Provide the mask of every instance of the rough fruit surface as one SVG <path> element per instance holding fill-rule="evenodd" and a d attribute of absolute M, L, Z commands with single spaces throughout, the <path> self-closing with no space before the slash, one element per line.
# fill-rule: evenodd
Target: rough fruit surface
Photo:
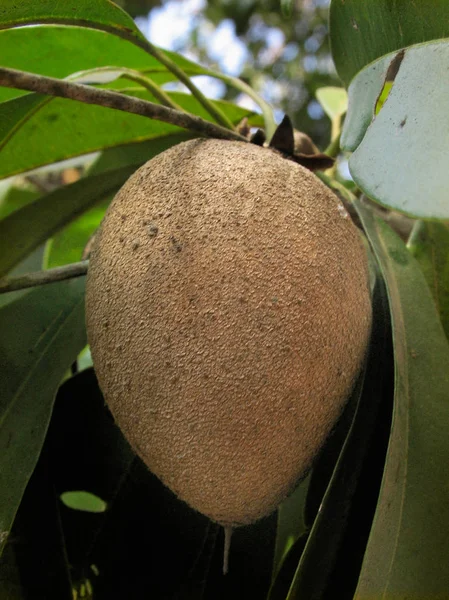
<path fill-rule="evenodd" d="M 371 308 L 365 251 L 358 232 L 338 199 L 310 172 L 270 150 L 246 143 L 195 139 L 171 148 L 148 162 L 131 177 L 112 202 L 97 236 L 89 266 L 86 298 L 87 330 L 97 376 L 106 400 L 120 428 L 148 467 L 184 501 L 222 525 L 248 524 L 272 512 L 304 476 L 338 418 L 362 364 L 370 334 Z"/>

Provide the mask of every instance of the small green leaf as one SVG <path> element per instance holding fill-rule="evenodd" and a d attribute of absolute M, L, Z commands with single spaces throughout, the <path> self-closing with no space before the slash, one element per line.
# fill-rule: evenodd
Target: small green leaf
<path fill-rule="evenodd" d="M 383 87 L 387 61 L 394 57 L 383 58 L 358 75 L 351 85 L 348 119 L 345 124 L 342 145 L 344 149 L 352 149 L 358 144 L 349 160 L 349 168 L 354 181 L 372 199 L 390 208 L 418 217 L 444 219 L 449 219 L 448 191 L 449 187 L 449 172 L 447 168 L 448 150 L 449 115 L 447 108 L 447 99 L 449 95 L 449 42 L 443 41 L 413 47 L 406 50 L 387 100 L 374 119 L 377 99 Z M 366 80 L 371 81 L 368 102 L 364 103 Z"/>
<path fill-rule="evenodd" d="M 101 498 L 87 491 L 68 491 L 61 494 L 60 498 L 64 505 L 74 510 L 95 513 L 101 513 L 106 511 L 108 505 Z"/>
<path fill-rule="evenodd" d="M 319 88 L 316 92 L 316 96 L 323 109 L 331 121 L 341 118 L 347 110 L 348 98 L 346 90 L 342 88 L 331 86 Z"/>
<path fill-rule="evenodd" d="M 127 167 L 114 171 L 85 178 L 75 183 L 59 189 L 44 196 L 32 203 L 14 212 L 0 222 L 0 274 L 6 273 L 15 265 L 49 237 L 65 225 L 81 214 L 95 202 L 99 200 L 112 191 L 117 190 L 135 170 L 133 167 Z"/>
<path fill-rule="evenodd" d="M 347 86 L 356 74 L 368 64 L 393 51 L 419 43 L 449 37 L 449 25 L 447 0 L 421 0 L 409 2 L 392 2 L 392 0 L 379 0 L 368 2 L 364 0 L 332 0 L 330 10 L 330 34 L 333 59 L 338 73 Z"/>
<path fill-rule="evenodd" d="M 93 366 L 92 355 L 91 357 L 90 347 L 86 346 L 81 352 L 77 358 L 77 364 L 78 372 L 80 372 L 90 368 Z"/>
<path fill-rule="evenodd" d="M 38 459 L 45 437 L 57 388 L 68 368 L 86 343 L 84 320 L 84 278 L 40 287 L 0 309 L 0 329 L 2 333 L 0 343 L 1 383 L 0 406 L 0 488 L 2 492 L 0 499 L 0 545 L 4 545 L 25 488 Z"/>
<path fill-rule="evenodd" d="M 427 222 L 417 222 L 408 243 L 409 249 L 418 261 L 427 281 L 427 283 L 431 291 L 447 337 L 449 340 L 449 223 Z"/>
<path fill-rule="evenodd" d="M 377 218 L 357 200 L 356 207 L 376 256 L 386 282 L 391 312 L 395 361 L 395 385 L 394 410 L 388 450 L 381 490 L 354 600 L 370 598 L 423 598 L 446 599 L 449 588 L 449 571 L 447 567 L 449 552 L 449 537 L 446 530 L 449 519 L 448 485 L 449 439 L 447 432 L 449 420 L 449 347 L 430 292 L 418 264 L 399 238 L 381 218 Z"/>

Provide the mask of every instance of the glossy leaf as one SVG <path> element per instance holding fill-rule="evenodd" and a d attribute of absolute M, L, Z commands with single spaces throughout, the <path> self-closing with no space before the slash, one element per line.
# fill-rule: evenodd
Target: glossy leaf
<path fill-rule="evenodd" d="M 413 230 L 408 245 L 409 249 L 415 257 L 420 265 L 431 291 L 447 337 L 449 340 L 449 223 L 427 222 L 418 222 Z"/>
<path fill-rule="evenodd" d="M 45 436 L 49 422 L 56 390 L 66 370 L 86 343 L 84 321 L 84 277 L 72 281 L 44 286 L 36 289 L 0 310 L 0 328 L 2 332 L 0 344 L 0 356 L 2 376 L 0 431 L 0 487 L 2 491 L 0 502 L 0 517 L 1 545 L 5 542 L 26 485 L 36 464 Z"/>
<path fill-rule="evenodd" d="M 32 94 L 0 104 L 0 122 L 9 122 L 0 131 L 0 147 L 1 151 L 0 178 L 35 168 L 47 164 L 110 147 L 186 132 L 178 127 L 160 121 L 99 106 L 90 105 L 59 98 L 44 101 L 38 111 L 30 117 L 28 111 L 28 99 Z M 206 111 L 192 95 L 171 92 L 171 97 L 188 112 L 208 119 Z M 251 115 L 251 111 L 223 101 L 215 102 L 232 122 L 237 124 L 243 117 Z M 133 88 L 131 95 L 144 99 L 156 101 L 148 92 Z M 12 127 L 13 120 L 16 124 L 12 138 L 8 129 Z M 39 103 L 43 102 L 40 96 Z"/>
<path fill-rule="evenodd" d="M 316 92 L 316 96 L 323 109 L 330 119 L 332 121 L 339 119 L 343 116 L 347 109 L 348 99 L 346 90 L 342 88 L 331 86 L 319 88 Z"/>
<path fill-rule="evenodd" d="M 94 27 L 106 31 L 113 32 L 117 35 L 125 36 L 138 42 L 145 43 L 145 38 L 128 14 L 112 2 L 105 0 L 97 0 L 93 2 L 89 0 L 66 0 L 62 2 L 55 0 L 41 0 L 37 3 L 33 0 L 2 0 L 0 11 L 0 29 L 39 23 L 51 23 L 70 24 L 85 27 Z"/>
<path fill-rule="evenodd" d="M 389 53 L 414 44 L 449 37 L 448 5 L 446 0 L 421 0 L 410 2 L 392 2 L 392 0 L 377 0 L 369 2 L 365 0 L 332 0 L 330 10 L 330 34 L 333 59 L 339 75 L 347 85 L 362 68 Z"/>
<path fill-rule="evenodd" d="M 107 194 L 119 188 L 134 171 L 134 167 L 125 168 L 103 174 L 85 178 L 75 183 L 61 188 L 42 197 L 38 200 L 14 212 L 0 222 L 0 274 L 4 274 L 54 233 L 82 213 Z"/>
<path fill-rule="evenodd" d="M 424 277 L 416 261 L 400 239 L 383 220 L 375 216 L 358 201 L 356 206 L 386 282 L 392 319 L 395 371 L 394 413 L 382 486 L 355 597 L 356 600 L 371 598 L 424 598 L 445 599 L 449 588 L 449 572 L 446 558 L 449 554 L 449 538 L 446 527 L 449 522 L 448 483 L 449 441 L 446 428 L 449 421 L 449 347 L 430 292 Z"/>
<path fill-rule="evenodd" d="M 79 71 L 107 66 L 125 67 L 138 70 L 160 84 L 175 80 L 175 76 L 153 57 L 142 49 L 120 38 L 94 29 L 67 26 L 47 25 L 12 29 L 0 30 L 0 54 L 2 66 L 59 78 L 63 78 Z M 210 74 L 209 70 L 173 52 L 163 51 L 168 56 L 190 76 Z M 0 87 L 0 102 L 25 94 L 25 91 Z"/>
<path fill-rule="evenodd" d="M 379 113 L 374 118 L 377 98 L 383 87 L 387 64 L 385 57 L 359 74 L 351 84 L 349 111 L 342 139 L 342 148 L 354 151 L 349 160 L 349 168 L 354 181 L 372 199 L 390 208 L 418 217 L 449 219 L 449 205 L 447 192 L 449 188 L 448 151 L 449 113 L 446 108 L 449 95 L 449 42 L 436 42 L 410 48 L 406 50 L 388 97 Z"/>

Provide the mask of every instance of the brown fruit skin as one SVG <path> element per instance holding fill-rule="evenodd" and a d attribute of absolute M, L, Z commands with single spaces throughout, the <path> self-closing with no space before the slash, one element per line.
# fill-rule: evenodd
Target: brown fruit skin
<path fill-rule="evenodd" d="M 310 172 L 273 151 L 247 143 L 195 139 L 171 148 L 148 162 L 133 175 L 116 196 L 103 221 L 90 260 L 86 297 L 87 331 L 97 375 L 106 400 L 121 430 L 148 467 L 185 502 L 222 525 L 246 525 L 272 512 L 306 474 L 338 418 L 362 364 L 370 335 L 371 309 L 366 256 L 360 236 L 337 197 Z"/>

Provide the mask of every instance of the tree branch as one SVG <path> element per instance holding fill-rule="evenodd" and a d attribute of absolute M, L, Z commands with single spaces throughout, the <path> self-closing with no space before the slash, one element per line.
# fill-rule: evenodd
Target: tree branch
<path fill-rule="evenodd" d="M 0 294 L 56 282 L 85 275 L 86 276 L 89 262 L 88 260 L 80 262 L 74 263 L 60 267 L 26 274 L 13 277 L 4 277 L 0 279 Z"/>
<path fill-rule="evenodd" d="M 235 132 L 188 113 L 182 112 L 154 103 L 108 90 L 96 88 L 86 85 L 2 67 L 0 71 L 0 86 L 25 90 L 47 95 L 65 98 L 90 104 L 94 104 L 162 121 L 209 137 L 247 142 L 247 139 Z"/>

